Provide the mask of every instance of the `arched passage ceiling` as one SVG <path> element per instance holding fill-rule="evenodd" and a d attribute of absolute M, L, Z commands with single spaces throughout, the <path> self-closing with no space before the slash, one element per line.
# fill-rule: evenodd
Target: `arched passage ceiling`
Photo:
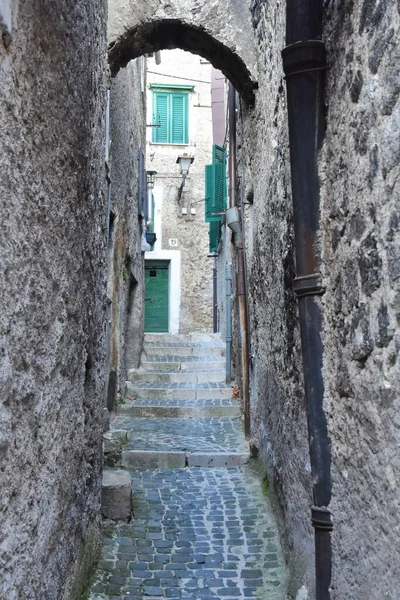
<path fill-rule="evenodd" d="M 132 59 L 144 54 L 164 49 L 180 48 L 202 56 L 223 72 L 246 101 L 251 104 L 253 100 L 254 90 L 257 86 L 256 58 L 249 6 L 242 0 L 185 0 L 109 0 L 109 61 L 112 74 L 115 74 Z"/>

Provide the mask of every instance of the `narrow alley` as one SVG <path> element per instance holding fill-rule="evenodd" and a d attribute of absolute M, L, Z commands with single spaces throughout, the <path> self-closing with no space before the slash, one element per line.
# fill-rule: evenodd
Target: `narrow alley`
<path fill-rule="evenodd" d="M 400 0 L 0 0 L 0 600 L 400 600 Z"/>
<path fill-rule="evenodd" d="M 120 441 L 120 453 L 112 454 L 113 468 L 105 468 L 104 477 L 111 485 L 105 492 L 109 516 L 126 516 L 132 504 L 134 518 L 128 523 L 106 523 L 102 555 L 89 596 L 90 600 L 120 598 L 137 600 L 166 598 L 179 600 L 258 598 L 265 600 L 284 600 L 286 596 L 286 572 L 277 529 L 266 492 L 262 490 L 259 476 L 249 464 L 249 446 L 244 436 L 238 401 L 232 398 L 232 386 L 225 384 L 224 345 L 218 335 L 196 334 L 182 335 L 146 334 L 140 369 L 130 369 L 129 399 L 121 406 L 111 424 L 109 439 Z M 127 480 L 132 487 L 133 497 L 126 493 Z"/>

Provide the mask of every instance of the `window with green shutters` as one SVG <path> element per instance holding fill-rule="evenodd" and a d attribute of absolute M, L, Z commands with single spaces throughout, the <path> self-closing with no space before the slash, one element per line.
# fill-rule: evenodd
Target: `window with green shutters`
<path fill-rule="evenodd" d="M 153 130 L 153 143 L 168 144 L 188 144 L 189 139 L 188 132 L 188 93 L 180 91 L 157 90 L 153 90 Z"/>

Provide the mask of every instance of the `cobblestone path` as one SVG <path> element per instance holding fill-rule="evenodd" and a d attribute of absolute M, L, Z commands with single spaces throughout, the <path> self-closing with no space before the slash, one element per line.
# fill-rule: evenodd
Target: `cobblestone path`
<path fill-rule="evenodd" d="M 236 401 L 231 399 L 231 387 L 224 384 L 223 346 L 217 337 L 204 335 L 188 336 L 153 335 L 147 334 L 141 369 L 131 373 L 130 393 L 138 397 L 126 403 L 112 424 L 112 429 L 127 432 L 127 443 L 122 453 L 122 465 L 128 464 L 133 491 L 133 516 L 132 522 L 106 525 L 102 554 L 88 600 L 158 600 L 163 597 L 172 600 L 230 600 L 257 598 L 261 600 L 284 600 L 286 596 L 286 572 L 275 522 L 258 477 L 247 463 L 249 454 Z M 208 397 L 175 400 L 169 395 L 172 390 L 181 389 L 164 381 L 168 373 L 173 381 L 179 373 L 202 372 L 201 362 L 209 363 L 213 379 L 219 367 L 218 387 L 204 387 L 204 382 L 194 382 L 194 391 L 208 389 Z M 174 418 L 176 411 L 205 410 L 222 410 L 229 411 L 225 417 Z M 152 452 L 163 466 L 150 469 L 140 468 L 144 450 Z M 242 465 L 208 467 L 210 454 L 224 463 Z M 193 361 L 192 351 L 213 353 L 198 357 L 206 360 Z M 182 455 L 182 468 L 173 468 L 177 455 Z M 215 396 L 212 390 L 225 390 L 225 397 Z M 191 466 L 194 455 L 202 466 Z M 147 417 L 133 416 L 144 410 Z M 159 410 L 166 410 L 164 418 L 159 417 Z M 198 364 L 199 369 L 191 369 L 188 364 Z M 158 391 L 157 399 L 151 396 L 154 389 Z M 163 376 L 158 386 L 157 373 Z M 165 352 L 173 347 L 173 356 Z M 161 389 L 166 390 L 164 399 Z"/>

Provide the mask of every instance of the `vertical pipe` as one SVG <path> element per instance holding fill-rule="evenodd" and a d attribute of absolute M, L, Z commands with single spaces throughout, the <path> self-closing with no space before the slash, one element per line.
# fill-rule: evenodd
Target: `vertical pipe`
<path fill-rule="evenodd" d="M 218 298 L 217 265 L 217 260 L 214 256 L 213 263 L 213 332 L 216 333 L 218 332 Z"/>
<path fill-rule="evenodd" d="M 231 264 L 227 263 L 226 266 L 226 308 L 225 306 L 226 314 L 226 383 L 229 384 L 231 383 L 231 344 L 232 340 L 231 317 L 231 302 L 232 284 L 231 286 L 232 278 L 232 271 Z"/>
<path fill-rule="evenodd" d="M 324 44 L 320 41 L 322 36 L 322 0 L 287 0 L 287 25 L 286 36 L 287 46 L 282 53 L 284 70 L 286 76 L 291 172 L 296 255 L 296 277 L 292 286 L 298 299 L 310 457 L 313 481 L 313 493 L 312 522 L 315 532 L 316 600 L 329 600 L 331 575 L 331 532 L 333 527 L 329 507 L 331 496 L 331 456 L 325 412 L 323 408 L 324 388 L 323 376 L 322 316 L 320 295 L 324 292 L 321 282 L 320 267 L 320 256 L 318 245 L 320 199 L 318 173 L 318 154 L 322 144 L 325 126 L 324 115 L 324 85 L 325 51 Z"/>
<path fill-rule="evenodd" d="M 244 415 L 244 425 L 246 437 L 250 435 L 250 402 L 249 379 L 249 349 L 247 303 L 245 269 L 245 258 L 243 242 L 243 233 L 235 234 L 235 241 L 237 265 L 237 287 L 236 291 L 238 303 L 240 335 L 241 369 L 241 389 L 243 401 Z M 237 206 L 236 191 L 236 108 L 235 89 L 230 82 L 228 96 L 229 118 L 229 184 L 230 208 Z"/>

